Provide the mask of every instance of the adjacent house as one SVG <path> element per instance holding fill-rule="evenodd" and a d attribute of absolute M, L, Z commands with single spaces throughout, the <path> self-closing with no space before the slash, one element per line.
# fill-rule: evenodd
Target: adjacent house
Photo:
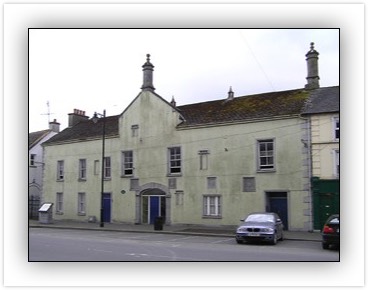
<path fill-rule="evenodd" d="M 310 135 L 311 157 L 313 206 L 314 228 L 319 231 L 330 214 L 339 213 L 340 207 L 340 176 L 339 147 L 340 134 L 339 105 L 339 87 L 331 87 L 329 88 L 320 88 L 313 91 L 310 98 L 305 107 L 303 115 L 310 118 Z"/>
<path fill-rule="evenodd" d="M 42 143 L 46 141 L 50 138 L 58 133 L 60 128 L 60 124 L 55 120 L 49 123 L 49 129 L 29 133 L 29 174 L 29 216 L 32 218 L 38 218 L 38 212 L 43 185 L 42 184 L 42 178 L 44 161 L 43 156 L 43 150 Z"/>
<path fill-rule="evenodd" d="M 287 229 L 306 231 L 313 230 L 313 214 L 311 184 L 311 147 L 304 142 L 310 135 L 310 117 L 301 115 L 313 92 L 319 89 L 318 63 L 314 57 L 307 58 L 308 72 L 306 88 L 244 96 L 236 96 L 232 89 L 220 100 L 177 106 L 174 98 L 170 102 L 155 93 L 153 82 L 153 66 L 148 55 L 143 67 L 143 83 L 140 93 L 120 115 L 96 119 L 87 117 L 84 111 L 76 110 L 69 115 L 69 127 L 43 144 L 45 152 L 44 201 L 55 203 L 53 219 L 90 220 L 142 224 L 152 224 L 160 216 L 166 224 L 186 224 L 222 226 L 237 224 L 240 218 L 253 211 L 273 211 L 279 213 Z"/>

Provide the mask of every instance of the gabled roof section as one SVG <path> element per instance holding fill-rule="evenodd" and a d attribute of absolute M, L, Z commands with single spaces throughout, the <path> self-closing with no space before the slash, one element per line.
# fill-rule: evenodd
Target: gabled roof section
<path fill-rule="evenodd" d="M 33 148 L 36 145 L 46 136 L 52 131 L 51 129 L 47 129 L 45 130 L 34 132 L 29 133 L 29 149 Z"/>
<path fill-rule="evenodd" d="M 96 124 L 91 119 L 84 121 L 82 121 L 72 127 L 68 127 L 42 144 L 47 145 L 55 145 L 61 143 L 77 142 L 96 139 L 101 139 L 103 130 L 103 121 L 100 119 Z M 105 138 L 111 137 L 118 136 L 119 132 L 118 128 L 119 122 L 119 116 L 119 115 L 106 117 L 105 132 Z"/>
<path fill-rule="evenodd" d="M 329 87 L 319 88 L 312 91 L 311 92 L 310 98 L 306 104 L 303 110 L 302 114 L 312 114 L 331 113 L 335 113 L 340 111 L 340 103 L 339 105 L 340 98 L 340 86 Z"/>
<path fill-rule="evenodd" d="M 185 121 L 178 126 L 178 128 L 226 123 L 232 123 L 248 121 L 300 114 L 306 101 L 310 95 L 310 91 L 303 89 L 297 89 L 286 91 L 265 93 L 261 94 L 238 97 L 228 100 L 219 100 L 181 106 L 177 107 L 178 111 L 183 115 Z"/>

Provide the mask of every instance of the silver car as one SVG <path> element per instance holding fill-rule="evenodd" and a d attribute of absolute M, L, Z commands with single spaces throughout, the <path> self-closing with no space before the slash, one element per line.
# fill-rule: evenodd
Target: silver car
<path fill-rule="evenodd" d="M 237 243 L 241 243 L 251 241 L 266 241 L 270 242 L 274 245 L 276 245 L 278 240 L 283 240 L 283 229 L 284 227 L 282 221 L 276 213 L 266 212 L 258 212 L 249 214 L 246 218 L 241 220 L 243 223 L 240 224 L 236 231 L 236 239 Z"/>

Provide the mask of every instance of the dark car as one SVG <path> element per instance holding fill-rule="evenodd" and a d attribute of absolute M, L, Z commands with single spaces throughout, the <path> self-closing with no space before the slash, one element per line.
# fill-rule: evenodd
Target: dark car
<path fill-rule="evenodd" d="M 335 246 L 339 247 L 340 245 L 340 219 L 339 214 L 334 214 L 329 217 L 325 223 L 321 232 L 322 232 L 322 248 L 325 249 L 329 249 L 331 245 L 332 246 Z"/>
<path fill-rule="evenodd" d="M 270 242 L 274 245 L 276 245 L 278 240 L 283 240 L 283 229 L 284 227 L 282 221 L 276 213 L 266 212 L 258 212 L 249 214 L 246 218 L 241 220 L 243 223 L 240 224 L 236 231 L 236 239 L 237 243 L 241 243 L 251 241 L 263 241 Z"/>

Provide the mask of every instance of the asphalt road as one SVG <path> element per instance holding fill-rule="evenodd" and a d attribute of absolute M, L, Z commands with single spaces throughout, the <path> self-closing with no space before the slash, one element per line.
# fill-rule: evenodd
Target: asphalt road
<path fill-rule="evenodd" d="M 143 262 L 150 261 L 339 261 L 339 250 L 323 250 L 319 242 L 309 241 L 297 241 L 287 240 L 281 241 L 275 246 L 264 244 L 252 244 L 238 245 L 233 238 L 220 237 L 190 236 L 156 233 L 105 232 L 85 230 L 74 230 L 39 228 L 30 228 L 29 233 L 29 261 L 139 261 Z"/>

